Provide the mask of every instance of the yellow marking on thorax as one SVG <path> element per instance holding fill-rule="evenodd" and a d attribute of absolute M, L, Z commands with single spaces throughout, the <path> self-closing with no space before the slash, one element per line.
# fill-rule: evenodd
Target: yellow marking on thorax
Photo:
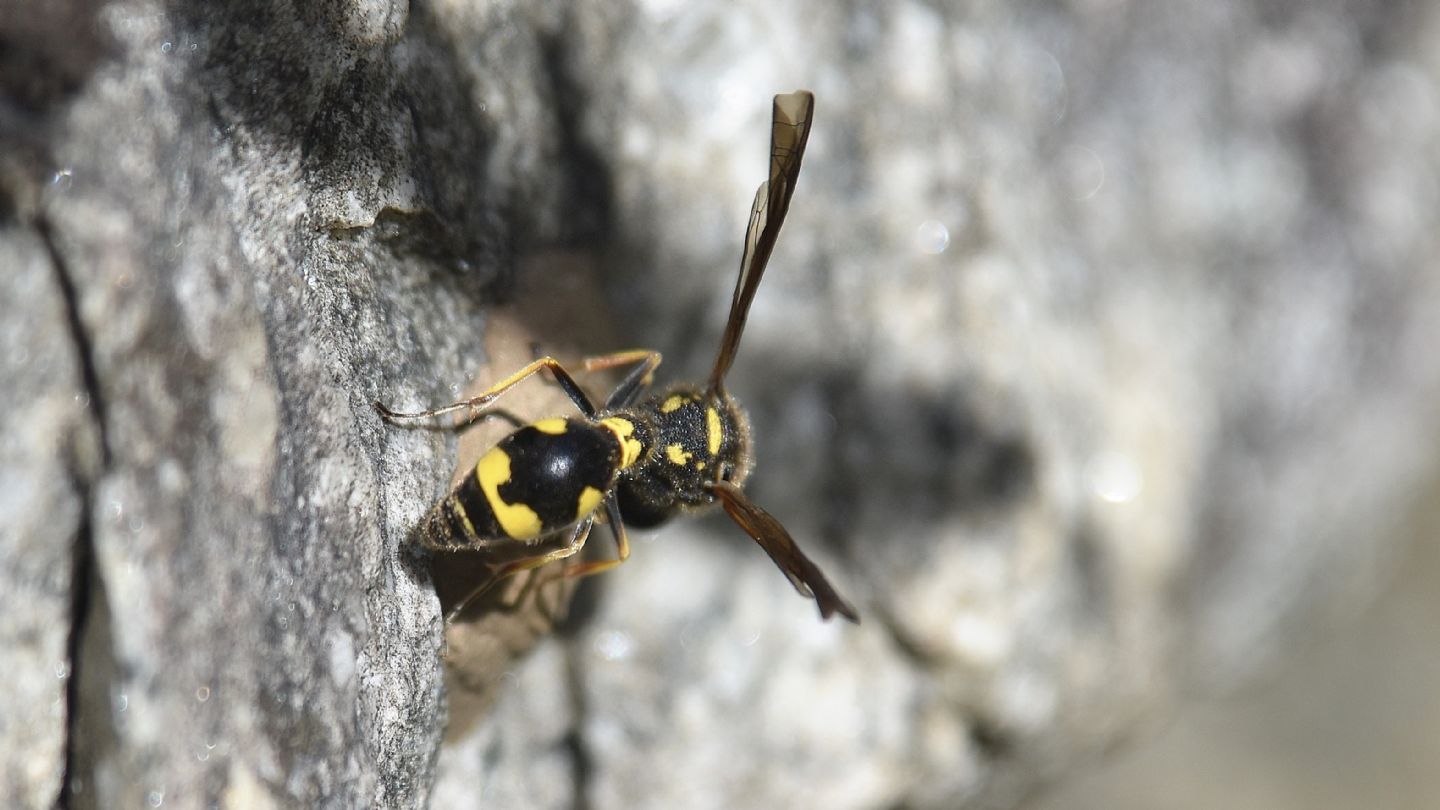
<path fill-rule="evenodd" d="M 565 433 L 568 428 L 566 419 L 557 417 L 539 420 L 531 424 L 532 427 L 543 433 L 554 435 L 560 435 Z"/>
<path fill-rule="evenodd" d="M 692 399 L 684 394 L 674 394 L 666 399 L 662 404 L 660 408 L 661 413 L 670 413 L 682 407 Z"/>
<path fill-rule="evenodd" d="M 580 495 L 578 501 L 578 508 L 574 523 L 578 522 L 594 511 L 599 505 L 603 496 L 602 492 L 592 487 L 586 486 Z"/>
<path fill-rule="evenodd" d="M 679 444 L 672 444 L 666 446 L 665 450 L 667 458 L 671 463 L 683 466 L 687 464 L 692 456 L 691 453 L 684 451 L 683 447 Z"/>
<path fill-rule="evenodd" d="M 509 537 L 520 540 L 531 539 L 541 534 L 542 524 L 537 512 L 523 504 L 508 504 L 499 496 L 498 487 L 511 479 L 511 459 L 503 449 L 497 447 L 484 454 L 477 464 L 474 473 L 487 500 L 501 527 Z M 563 424 L 563 420 L 544 420 L 558 421 Z"/>
<path fill-rule="evenodd" d="M 634 437 L 635 425 L 629 420 L 615 415 L 601 420 L 600 424 L 610 430 L 616 437 L 620 444 L 622 452 L 619 468 L 624 469 L 629 467 L 637 461 L 643 449 L 641 442 Z"/>
<path fill-rule="evenodd" d="M 720 416 L 717 410 L 713 406 L 707 408 L 707 435 L 709 452 L 711 456 L 717 455 L 720 449 L 723 437 L 723 430 Z"/>

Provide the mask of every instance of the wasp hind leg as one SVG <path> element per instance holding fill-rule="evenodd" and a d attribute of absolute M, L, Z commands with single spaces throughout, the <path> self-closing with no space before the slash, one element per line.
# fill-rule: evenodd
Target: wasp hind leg
<path fill-rule="evenodd" d="M 569 538 L 563 546 L 541 554 L 513 561 L 497 567 L 490 577 L 461 600 L 446 615 L 445 622 L 447 626 L 451 624 L 471 605 L 499 583 L 518 573 L 539 568 L 551 562 L 572 556 L 581 550 L 589 536 L 593 523 L 593 518 L 589 518 L 576 525 Z M 526 591 L 532 585 L 527 582 Z"/>
<path fill-rule="evenodd" d="M 617 558 L 583 563 L 566 568 L 560 576 L 571 579 L 582 578 L 614 568 L 627 560 L 630 553 L 627 533 L 621 518 L 615 495 L 611 493 L 605 500 L 606 518 L 617 546 Z"/>

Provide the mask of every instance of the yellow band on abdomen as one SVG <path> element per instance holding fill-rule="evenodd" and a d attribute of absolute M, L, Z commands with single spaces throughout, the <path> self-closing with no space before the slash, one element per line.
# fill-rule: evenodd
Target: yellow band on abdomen
<path fill-rule="evenodd" d="M 474 473 L 482 491 L 500 526 L 509 537 L 519 540 L 533 539 L 541 534 L 542 524 L 537 512 L 523 504 L 510 504 L 505 502 L 498 493 L 498 487 L 511 479 L 511 459 L 503 449 L 496 447 L 484 454 L 477 464 Z"/>

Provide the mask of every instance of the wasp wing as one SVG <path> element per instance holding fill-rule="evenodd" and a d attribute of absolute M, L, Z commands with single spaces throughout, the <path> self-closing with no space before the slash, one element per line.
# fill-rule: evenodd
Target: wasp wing
<path fill-rule="evenodd" d="M 801 594 L 816 600 L 823 620 L 837 613 L 857 624 L 860 620 L 854 608 L 839 595 L 816 564 L 800 550 L 786 529 L 775 518 L 748 499 L 740 488 L 726 481 L 718 481 L 713 486 L 713 491 L 720 499 L 725 510 L 736 523 L 760 545 Z"/>
<path fill-rule="evenodd" d="M 737 351 L 750 306 L 772 252 L 792 198 L 810 129 L 814 106 L 814 95 L 802 90 L 774 97 L 772 112 L 771 154 L 768 180 L 758 188 L 747 229 L 740 270 L 725 331 L 710 379 L 711 390 L 720 390 Z"/>

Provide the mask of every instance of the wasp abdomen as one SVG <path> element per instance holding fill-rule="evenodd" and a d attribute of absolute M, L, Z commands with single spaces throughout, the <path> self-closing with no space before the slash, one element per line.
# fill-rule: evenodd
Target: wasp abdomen
<path fill-rule="evenodd" d="M 605 493 L 611 489 L 623 464 L 633 459 L 633 448 L 627 445 L 631 426 L 627 420 L 611 418 L 598 423 L 579 418 L 541 420 L 509 435 L 481 457 L 471 472 L 432 510 L 421 533 L 423 542 L 433 548 L 447 550 L 482 549 L 505 540 L 529 541 L 557 531 L 584 519 L 598 507 Z"/>

